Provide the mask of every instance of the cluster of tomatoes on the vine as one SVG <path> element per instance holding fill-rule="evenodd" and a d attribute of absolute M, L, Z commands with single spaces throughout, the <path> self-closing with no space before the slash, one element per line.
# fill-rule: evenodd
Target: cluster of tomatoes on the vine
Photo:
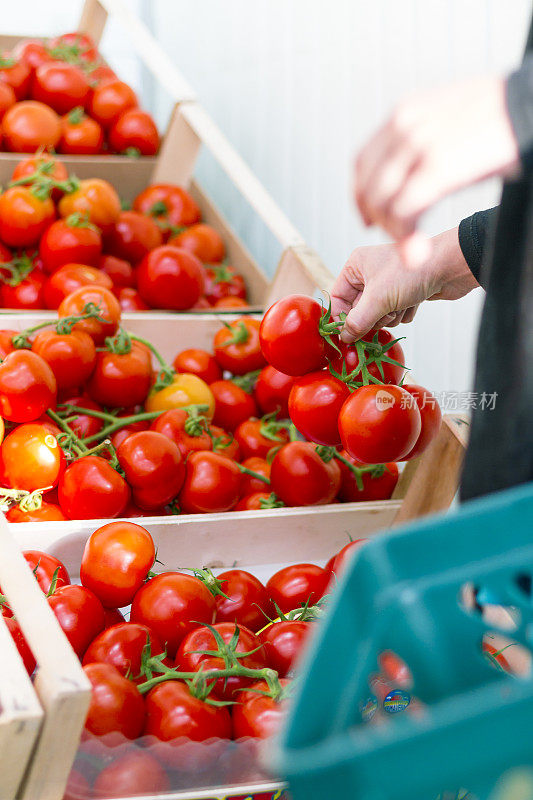
<path fill-rule="evenodd" d="M 365 540 L 350 543 L 323 568 L 308 562 L 284 567 L 264 584 L 244 569 L 229 569 L 215 577 L 208 568 L 163 572 L 155 576 L 151 571 L 157 554 L 150 533 L 140 526 L 126 521 L 109 523 L 94 532 L 87 541 L 81 564 L 81 585 L 71 585 L 67 570 L 59 560 L 43 552 L 29 551 L 24 554 L 63 631 L 80 660 L 92 685 L 92 699 L 85 725 L 87 738 L 115 733 L 129 739 L 154 736 L 156 743 L 145 750 L 167 765 L 179 767 L 184 738 L 198 742 L 215 739 L 266 738 L 276 731 L 282 720 L 295 664 L 316 619 L 321 616 L 328 587 L 334 584 L 349 557 Z M 1 609 L 30 675 L 36 663 L 5 599 Z M 131 605 L 128 622 L 120 610 Z"/>
<path fill-rule="evenodd" d="M 78 179 L 69 176 L 63 163 L 42 152 L 19 163 L 8 186 L 0 195 L 0 307 L 21 309 L 57 309 L 65 296 L 78 287 L 96 284 L 114 293 L 124 311 L 139 311 L 155 308 L 174 310 L 247 307 L 245 282 L 241 274 L 225 262 L 225 244 L 217 230 L 201 221 L 201 210 L 186 189 L 170 184 L 153 184 L 136 197 L 130 210 L 123 210 L 118 193 L 108 181 L 100 179 Z"/>
<path fill-rule="evenodd" d="M 157 153 L 160 141 L 157 127 L 151 115 L 140 109 L 137 95 L 128 84 L 118 79 L 113 70 L 104 63 L 92 39 L 86 34 L 76 32 L 61 35 L 47 42 L 33 39 L 23 39 L 10 51 L 0 54 L 0 103 L 1 141 L 5 151 L 33 153 L 39 148 L 54 149 L 61 153 L 94 155 L 109 152 L 137 156 L 150 156 Z"/>

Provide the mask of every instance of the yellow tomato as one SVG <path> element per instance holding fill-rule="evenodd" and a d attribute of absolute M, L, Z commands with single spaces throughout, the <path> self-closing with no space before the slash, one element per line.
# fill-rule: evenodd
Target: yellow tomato
<path fill-rule="evenodd" d="M 209 410 L 203 413 L 210 419 L 214 416 L 215 398 L 206 382 L 194 374 L 186 373 L 177 373 L 174 378 L 172 384 L 149 395 L 145 403 L 145 411 L 162 411 L 192 405 L 207 405 Z"/>
<path fill-rule="evenodd" d="M 64 195 L 59 204 L 59 215 L 64 218 L 76 213 L 88 216 L 90 222 L 104 230 L 114 223 L 119 217 L 121 210 L 120 198 L 111 184 L 101 179 L 87 179 L 79 181 L 79 187 L 73 192 Z"/>

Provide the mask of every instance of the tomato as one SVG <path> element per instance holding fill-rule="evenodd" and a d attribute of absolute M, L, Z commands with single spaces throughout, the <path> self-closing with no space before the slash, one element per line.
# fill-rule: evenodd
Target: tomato
<path fill-rule="evenodd" d="M 219 647 L 211 630 L 205 626 L 196 628 L 185 636 L 177 650 L 175 662 L 176 668 L 185 671 L 195 671 L 215 669 L 224 669 L 225 663 L 223 658 L 204 654 L 197 651 L 217 651 Z M 238 631 L 238 639 L 234 649 L 238 653 L 250 654 L 239 658 L 239 664 L 250 669 L 261 669 L 267 666 L 264 650 L 258 637 L 250 630 L 244 626 L 233 622 L 219 622 L 213 626 L 227 646 L 233 641 L 236 630 Z M 223 700 L 238 700 L 238 692 L 255 681 L 253 678 L 239 677 L 220 678 L 216 681 L 210 696 Z"/>
<path fill-rule="evenodd" d="M 265 492 L 271 488 L 265 482 L 248 474 L 243 473 L 241 483 L 241 498 L 255 493 Z M 242 465 L 246 468 L 262 475 L 270 480 L 271 465 L 265 459 L 257 457 L 251 457 L 243 460 Z"/>
<path fill-rule="evenodd" d="M 217 622 L 237 623 L 255 632 L 264 627 L 273 611 L 270 598 L 264 585 L 252 574 L 244 570 L 234 569 L 222 573 L 217 577 L 221 582 L 221 590 L 227 597 L 220 595 L 215 598 Z"/>
<path fill-rule="evenodd" d="M 134 523 L 121 521 L 107 524 L 97 529 L 87 540 L 81 562 L 80 575 L 82 584 L 93 591 L 106 608 L 122 607 L 130 604 L 135 594 L 143 583 L 155 560 L 155 548 L 152 538 L 146 529 Z"/>
<path fill-rule="evenodd" d="M 205 429 L 205 417 L 199 418 L 189 414 L 185 409 L 172 409 L 163 413 L 151 422 L 150 428 L 168 438 L 177 445 L 184 459 L 190 452 L 202 450 L 212 450 L 212 438 Z"/>
<path fill-rule="evenodd" d="M 109 145 L 115 152 L 128 154 L 128 150 L 133 150 L 142 156 L 153 156 L 158 152 L 160 143 L 157 127 L 151 115 L 137 108 L 130 108 L 122 113 L 111 126 L 109 133 Z"/>
<path fill-rule="evenodd" d="M 66 637 L 77 655 L 81 659 L 92 640 L 104 629 L 104 611 L 102 605 L 93 592 L 83 586 L 75 585 L 67 585 L 59 588 L 48 597 L 48 601 Z"/>
<path fill-rule="evenodd" d="M 34 309 L 42 309 L 44 305 L 44 298 L 45 276 L 40 270 L 32 269 L 23 278 L 24 270 L 22 271 L 20 280 L 15 277 L 8 279 L 8 283 L 0 283 L 0 304 L 5 308 Z M 4 271 L 0 269 L 0 275 Z"/>
<path fill-rule="evenodd" d="M 6 111 L 14 105 L 16 101 L 16 97 L 13 88 L 8 84 L 3 81 L 0 81 L 0 122 L 3 117 Z"/>
<path fill-rule="evenodd" d="M 65 456 L 56 439 L 44 426 L 36 423 L 28 423 L 17 427 L 7 435 L 2 444 L 0 450 L 5 475 L 13 488 L 26 490 L 30 492 L 40 489 L 51 488 L 56 485 L 65 468 Z"/>
<path fill-rule="evenodd" d="M 411 396 L 405 389 L 395 385 L 370 385 L 359 388 L 346 400 L 339 414 L 339 430 L 344 449 L 353 457 L 364 463 L 373 464 L 400 460 L 412 450 L 421 432 L 421 417 L 417 405 L 412 403 Z"/>
<path fill-rule="evenodd" d="M 223 239 L 217 231 L 212 227 L 204 223 L 196 223 L 169 239 L 169 244 L 188 250 L 200 260 L 204 263 L 214 263 L 221 262 L 225 255 L 225 248 Z"/>
<path fill-rule="evenodd" d="M 57 386 L 55 376 L 46 361 L 36 354 L 26 350 L 18 350 L 8 354 L 0 364 L 0 417 L 15 422 L 30 422 L 36 419 L 47 409 L 55 409 Z"/>
<path fill-rule="evenodd" d="M 90 93 L 90 84 L 82 69 L 73 64 L 55 61 L 44 63 L 37 68 L 33 77 L 32 86 L 32 96 L 34 100 L 46 104 L 59 114 L 65 114 L 76 107 L 85 107 Z"/>
<path fill-rule="evenodd" d="M 148 645 L 152 656 L 163 654 L 163 649 L 156 635 L 144 625 L 123 621 L 103 630 L 93 641 L 86 652 L 83 661 L 84 665 L 95 662 L 111 664 L 124 676 L 138 684 L 146 680 L 146 677 L 141 674 L 141 668 L 143 652 Z"/>
<path fill-rule="evenodd" d="M 270 365 L 266 365 L 260 372 L 254 391 L 255 398 L 259 407 L 263 414 L 267 414 L 277 411 L 279 417 L 285 418 L 289 417 L 288 404 L 289 395 L 296 378 L 280 372 Z"/>
<path fill-rule="evenodd" d="M 222 428 L 211 424 L 209 427 L 209 434 L 211 439 L 213 452 L 235 461 L 240 461 L 240 449 L 238 443 L 232 433 L 227 432 Z"/>
<path fill-rule="evenodd" d="M 356 476 L 345 464 L 339 461 L 341 473 L 341 485 L 337 497 L 343 502 L 349 502 L 386 500 L 391 497 L 398 480 L 398 465 L 394 462 L 376 465 L 372 471 L 359 473 L 363 488 L 358 488 Z M 340 455 L 356 467 L 364 469 L 365 465 L 352 458 L 347 451 L 342 451 Z"/>
<path fill-rule="evenodd" d="M 159 761 L 142 749 L 135 749 L 117 756 L 98 774 L 93 787 L 93 797 L 122 798 L 139 794 L 156 794 L 170 791 L 171 785 L 166 773 Z"/>
<path fill-rule="evenodd" d="M 58 505 L 43 501 L 39 508 L 27 511 L 23 511 L 19 506 L 12 507 L 6 514 L 6 519 L 12 523 L 35 522 L 64 521 L 67 519 Z"/>
<path fill-rule="evenodd" d="M 226 309 L 226 310 L 233 309 L 241 309 L 250 307 L 248 303 L 241 298 L 237 297 L 223 297 L 218 300 L 214 303 L 213 308 Z"/>
<path fill-rule="evenodd" d="M 68 776 L 67 783 L 63 797 L 63 800 L 79 800 L 80 797 L 91 797 L 91 787 L 88 780 L 81 772 L 74 768 L 72 768 Z"/>
<path fill-rule="evenodd" d="M 137 272 L 137 280 L 138 290 L 144 301 L 153 308 L 164 308 L 174 310 L 185 310 L 191 308 L 203 293 L 204 285 L 204 276 L 202 264 L 197 258 L 185 250 L 165 245 L 156 248 L 146 255 L 139 264 Z"/>
<path fill-rule="evenodd" d="M 57 220 L 50 225 L 42 236 L 39 247 L 39 254 L 42 259 L 44 270 L 51 274 L 66 263 L 76 263 L 94 267 L 99 266 L 102 244 L 100 232 L 82 216 L 76 214 L 63 219 Z"/>
<path fill-rule="evenodd" d="M 314 445 L 310 443 L 296 441 L 283 446 L 274 457 L 271 467 L 271 490 L 288 506 L 297 506 L 326 504 L 332 502 L 339 490 L 341 478 L 340 470 L 337 460 L 333 458 L 326 463 L 318 454 Z"/>
<path fill-rule="evenodd" d="M 65 263 L 49 276 L 44 287 L 44 300 L 48 309 L 58 309 L 64 299 L 75 290 L 85 286 L 100 286 L 110 290 L 112 286 L 112 280 L 97 268 L 78 263 Z"/>
<path fill-rule="evenodd" d="M 345 401 L 350 395 L 350 391 L 345 383 L 334 377 L 327 369 L 309 373 L 296 379 L 290 392 L 288 406 L 290 418 L 300 433 L 307 439 L 319 444 L 332 446 L 340 443 L 340 436 L 337 422 L 339 413 Z"/>
<path fill-rule="evenodd" d="M 331 360 L 331 365 L 336 372 L 343 375 L 343 367 L 347 375 L 353 373 L 353 381 L 361 382 L 361 371 L 355 372 L 359 365 L 359 358 L 356 346 L 338 342 L 337 344 L 341 352 L 336 354 Z M 399 342 L 391 344 L 394 340 L 393 335 L 387 330 L 381 328 L 378 332 L 372 330 L 361 339 L 363 343 L 367 342 L 372 343 L 375 338 L 374 345 L 378 344 L 386 350 L 378 351 L 376 355 L 383 351 L 385 356 L 398 362 L 403 365 L 405 361 L 404 352 Z M 383 383 L 399 384 L 405 372 L 405 367 L 383 361 L 382 365 L 383 375 L 376 362 L 368 364 L 368 373 Z M 366 349 L 367 358 L 372 355 L 372 350 Z"/>
<path fill-rule="evenodd" d="M 442 417 L 441 411 L 438 403 L 434 395 L 429 391 L 418 385 L 410 384 L 404 384 L 403 387 L 413 398 L 417 406 L 421 416 L 421 431 L 412 450 L 401 460 L 408 460 L 421 454 L 428 446 L 437 435 L 440 429 Z"/>
<path fill-rule="evenodd" d="M 33 178 L 37 172 L 43 174 L 55 181 L 62 182 L 67 181 L 68 177 L 68 173 L 64 164 L 48 153 L 43 152 L 24 159 L 18 162 L 13 172 L 11 180 L 16 182 L 22 178 Z M 52 198 L 56 199 L 55 191 L 59 192 L 57 198 L 62 194 L 57 188 L 52 191 Z"/>
<path fill-rule="evenodd" d="M 249 691 L 242 694 L 239 702 L 234 706 L 232 715 L 233 731 L 233 739 L 239 739 L 245 737 L 250 737 L 258 739 L 267 739 L 279 732 L 286 715 L 286 703 L 274 699 L 266 694 L 269 690 L 268 684 L 264 681 L 259 681 L 251 686 Z M 288 686 L 290 681 L 282 679 L 280 682 L 282 686 Z"/>
<path fill-rule="evenodd" d="M 24 636 L 17 620 L 11 617 L 4 617 L 4 621 L 9 631 L 25 667 L 27 673 L 31 676 L 35 669 L 36 665 L 36 661 L 30 648 Z"/>
<path fill-rule="evenodd" d="M 145 255 L 162 244 L 162 235 L 160 229 L 152 218 L 134 211 L 123 211 L 107 234 L 105 240 L 106 252 L 135 264 L 141 260 Z"/>
<path fill-rule="evenodd" d="M 104 321 L 94 318 L 85 319 L 75 324 L 73 330 L 80 330 L 86 332 L 93 338 L 95 345 L 100 346 L 104 344 L 106 338 L 115 334 L 118 328 L 121 316 L 121 310 L 118 301 L 108 288 L 91 285 L 80 287 L 68 295 L 61 303 L 58 310 L 59 318 L 82 315 L 86 306 L 91 303 L 100 309 L 99 317 Z"/>
<path fill-rule="evenodd" d="M 286 444 L 289 440 L 289 434 L 286 428 L 281 426 L 273 420 L 251 418 L 241 423 L 237 428 L 235 432 L 235 438 L 239 445 L 242 457 L 248 459 L 254 457 L 265 459 L 272 448 Z"/>
<path fill-rule="evenodd" d="M 77 106 L 61 118 L 61 137 L 58 147 L 59 152 L 72 155 L 96 155 L 102 152 L 104 141 L 103 129 L 98 122 L 85 114 L 81 106 Z"/>
<path fill-rule="evenodd" d="M 141 431 L 145 431 L 150 429 L 150 425 L 149 421 L 138 421 L 120 429 L 111 435 L 111 441 L 116 450 L 131 434 Z M 120 412 L 117 417 L 126 416 L 130 413 Z"/>
<path fill-rule="evenodd" d="M 143 431 L 130 435 L 120 446 L 117 452 L 118 460 L 133 491 L 133 499 L 137 506 L 146 510 L 155 509 L 170 502 L 179 492 L 185 480 L 185 464 L 177 444 L 162 434 L 152 431 Z"/>
<path fill-rule="evenodd" d="M 170 741 L 183 737 L 193 741 L 204 741 L 212 738 L 229 739 L 231 735 L 231 717 L 227 708 L 210 705 L 193 696 L 186 684 L 180 681 L 167 681 L 153 688 L 146 696 L 146 719 L 144 734 L 155 736 L 162 741 Z"/>
<path fill-rule="evenodd" d="M 47 148 L 51 149 L 56 147 L 61 137 L 61 129 L 60 118 L 53 109 L 42 103 L 33 101 L 22 101 L 15 104 L 5 113 L 2 122 L 3 141 L 6 151 L 32 153 L 41 148 Z"/>
<path fill-rule="evenodd" d="M 204 350 L 196 348 L 192 348 L 179 352 L 174 360 L 173 365 L 177 372 L 187 373 L 191 373 L 196 375 L 208 384 L 222 379 L 222 371 L 214 356 L 208 352 Z"/>
<path fill-rule="evenodd" d="M 272 668 L 276 670 L 280 677 L 292 676 L 292 670 L 312 630 L 312 624 L 308 622 L 295 620 L 277 622 L 264 629 L 259 635 L 260 639 L 264 646 L 268 662 Z"/>
<path fill-rule="evenodd" d="M 33 39 L 25 39 L 18 42 L 12 50 L 12 57 L 26 64 L 32 72 L 43 63 L 50 61 L 52 57 L 49 53 L 48 49 L 41 40 Z"/>
<path fill-rule="evenodd" d="M 69 426 L 74 433 L 81 439 L 97 434 L 104 426 L 104 422 L 99 418 L 79 412 L 73 412 L 70 418 Z M 85 396 L 73 397 L 65 398 L 63 402 L 75 406 L 95 411 L 103 411 L 102 407 L 91 399 Z"/>
<path fill-rule="evenodd" d="M 110 518 L 118 516 L 126 506 L 130 496 L 130 491 L 127 484 L 118 472 L 110 466 L 107 460 L 98 456 L 85 456 L 70 464 L 65 471 L 59 483 L 59 500 L 62 511 L 69 519 L 87 519 Z"/>
<path fill-rule="evenodd" d="M 98 264 L 98 268 L 112 279 L 113 289 L 115 293 L 124 287 L 133 288 L 135 283 L 135 278 L 132 266 L 128 261 L 111 255 L 102 255 Z"/>
<path fill-rule="evenodd" d="M 291 295 L 276 302 L 268 310 L 261 321 L 260 338 L 263 355 L 269 363 L 284 374 L 298 376 L 324 368 L 337 351 L 326 337 L 321 334 L 321 330 L 328 334 L 329 339 L 337 344 L 338 336 L 331 332 L 334 328 L 328 328 L 329 321 L 327 313 L 317 301 L 304 295 Z"/>
<path fill-rule="evenodd" d="M 191 453 L 187 459 L 185 480 L 179 496 L 179 505 L 183 513 L 217 513 L 231 510 L 239 500 L 240 493 L 241 473 L 236 463 L 228 458 L 213 452 L 205 451 Z"/>
<path fill-rule="evenodd" d="M 8 189 L 0 195 L 0 237 L 5 244 L 12 247 L 29 247 L 36 244 L 44 231 L 53 220 L 55 216 L 54 204 L 50 198 L 40 199 L 27 187 L 17 186 Z"/>
<path fill-rule="evenodd" d="M 179 644 L 188 633 L 203 622 L 211 623 L 215 612 L 215 599 L 207 587 L 197 577 L 177 572 L 168 572 L 156 576 L 143 584 L 134 597 L 131 610 L 130 621 L 146 625 L 156 634 L 170 657 L 174 657 Z"/>
<path fill-rule="evenodd" d="M 134 210 L 151 216 L 162 225 L 164 230 L 173 227 L 189 226 L 200 221 L 201 217 L 200 208 L 190 194 L 182 187 L 170 184 L 153 184 L 141 192 L 135 199 L 133 205 Z"/>
<path fill-rule="evenodd" d="M 18 331 L 7 329 L 2 329 L 0 332 L 0 360 L 4 360 L 7 355 L 15 350 L 12 342 L 13 336 L 17 335 Z"/>
<path fill-rule="evenodd" d="M 220 380 L 215 382 L 210 385 L 210 389 L 215 399 L 215 411 L 213 419 L 214 423 L 225 430 L 234 431 L 241 423 L 249 418 L 258 416 L 258 410 L 254 398 L 242 388 L 230 380 Z"/>
<path fill-rule="evenodd" d="M 108 81 L 97 86 L 94 90 L 89 102 L 88 109 L 91 116 L 104 128 L 108 129 L 123 112 L 138 105 L 138 99 L 133 89 L 125 83 L 117 79 Z"/>
<path fill-rule="evenodd" d="M 31 69 L 24 61 L 5 55 L 0 55 L 0 80 L 4 82 L 12 88 L 18 101 L 24 100 L 28 95 L 30 87 Z"/>
<path fill-rule="evenodd" d="M 208 418 L 212 418 L 215 408 L 215 399 L 211 388 L 202 380 L 195 375 L 186 373 L 177 373 L 170 385 L 152 392 L 148 397 L 145 404 L 146 411 L 162 411 L 192 405 L 205 405 L 209 408 L 204 413 Z"/>
<path fill-rule="evenodd" d="M 342 548 L 334 557 L 331 564 L 331 574 L 334 574 L 338 578 L 346 568 L 347 564 L 353 559 L 354 553 L 360 549 L 368 539 L 363 538 L 351 541 Z"/>
<path fill-rule="evenodd" d="M 263 510 L 269 508 L 281 507 L 283 504 L 272 495 L 265 487 L 265 489 L 246 495 L 241 494 L 241 498 L 233 510 L 236 511 Z"/>
<path fill-rule="evenodd" d="M 130 740 L 139 737 L 144 727 L 145 716 L 144 701 L 142 696 L 134 684 L 120 673 L 111 663 L 86 663 L 83 669 L 92 686 L 91 699 L 85 723 L 85 729 L 98 736 L 104 735 L 113 731 L 118 731 Z"/>
<path fill-rule="evenodd" d="M 49 47 L 52 57 L 62 60 L 69 61 L 81 61 L 92 62 L 96 60 L 99 55 L 93 40 L 88 34 L 77 31 L 75 32 L 65 33 L 50 40 Z"/>
<path fill-rule="evenodd" d="M 273 602 L 285 613 L 302 606 L 306 604 L 313 605 L 319 601 L 325 592 L 329 580 L 329 576 L 325 569 L 313 564 L 302 563 L 285 567 L 274 574 L 267 582 L 266 589 Z"/>
<path fill-rule="evenodd" d="M 105 622 L 105 630 L 115 625 L 121 624 L 125 622 L 125 619 L 122 613 L 117 609 L 108 609 L 104 608 Z"/>
<path fill-rule="evenodd" d="M 94 370 L 87 386 L 87 390 L 90 396 L 102 405 L 112 407 L 124 407 L 128 405 L 142 404 L 148 395 L 151 386 L 152 372 L 151 354 L 146 346 L 132 339 L 130 352 L 116 353 L 106 349 L 97 353 Z"/>
<path fill-rule="evenodd" d="M 71 214 L 76 213 L 87 216 L 89 221 L 105 232 L 116 222 L 121 212 L 121 205 L 119 196 L 111 184 L 104 180 L 96 178 L 79 180 L 79 187 L 74 191 L 64 196 L 59 203 L 59 213 L 61 217 L 68 218 Z"/>
<path fill-rule="evenodd" d="M 250 317 L 241 317 L 219 329 L 214 338 L 214 349 L 215 357 L 221 368 L 238 375 L 261 369 L 265 364 L 259 340 L 260 321 Z"/>
<path fill-rule="evenodd" d="M 99 64 L 93 69 L 91 69 L 90 74 L 91 85 L 93 89 L 101 85 L 106 82 L 117 80 L 117 75 L 107 64 Z"/>
<path fill-rule="evenodd" d="M 210 304 L 213 305 L 224 298 L 233 297 L 244 299 L 246 298 L 246 287 L 243 276 L 236 272 L 234 268 L 228 265 L 210 265 L 206 269 L 205 295 Z"/>
<path fill-rule="evenodd" d="M 129 287 L 124 287 L 119 290 L 118 295 L 120 306 L 122 311 L 129 312 L 146 311 L 150 308 L 142 299 L 140 295 L 136 289 Z"/>

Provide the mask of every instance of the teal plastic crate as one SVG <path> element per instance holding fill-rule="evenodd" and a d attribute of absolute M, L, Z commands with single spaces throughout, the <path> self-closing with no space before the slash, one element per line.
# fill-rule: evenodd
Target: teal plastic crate
<path fill-rule="evenodd" d="M 489 630 L 498 633 L 498 627 L 486 621 L 478 607 L 465 607 L 464 597 L 485 596 L 508 607 L 517 629 L 501 631 L 520 658 L 527 663 L 529 647 L 533 644 L 533 604 L 529 582 L 533 571 L 533 484 L 468 503 L 452 515 L 424 520 L 376 538 L 361 550 L 334 593 L 329 610 L 303 666 L 302 677 L 287 726 L 270 754 L 280 775 L 289 782 L 292 800 L 324 800 L 329 797 L 373 800 L 432 800 L 438 796 L 462 797 L 466 793 L 487 799 L 506 771 L 533 766 L 533 679 L 507 674 L 482 652 L 482 641 Z M 386 651 L 393 651 L 408 666 L 412 679 L 383 682 L 378 661 Z M 399 689 L 385 711 L 383 691 Z M 402 713 L 389 713 L 408 703 Z"/>

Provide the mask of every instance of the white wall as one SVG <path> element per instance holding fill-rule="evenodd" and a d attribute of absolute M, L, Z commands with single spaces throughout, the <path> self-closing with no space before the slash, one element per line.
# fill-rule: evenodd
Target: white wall
<path fill-rule="evenodd" d="M 350 197 L 352 155 L 406 91 L 488 71 L 505 72 L 519 61 L 530 13 L 530 0 L 306 0 L 131 0 L 129 5 L 138 10 L 199 95 L 200 100 L 331 270 L 337 273 L 353 246 L 381 241 L 380 232 L 365 229 L 353 210 Z M 411 326 L 405 326 L 407 360 L 419 380 L 436 390 L 469 388 L 481 290 L 456 303 L 427 303 Z M 198 168 L 203 182 L 268 271 L 273 270 L 279 252 L 209 159 L 203 158 Z M 113 27 L 104 38 L 104 50 L 110 61 L 143 91 L 145 103 L 155 111 L 163 124 L 169 112 L 171 99 L 154 90 L 153 82 L 132 58 L 126 39 Z M 20 10 L 3 8 L 3 28 L 49 32 L 71 25 L 81 4 L 48 0 L 46 18 L 36 0 L 29 0 Z M 498 186 L 490 182 L 447 200 L 429 214 L 423 225 L 430 234 L 456 224 L 463 216 L 497 202 Z"/>

